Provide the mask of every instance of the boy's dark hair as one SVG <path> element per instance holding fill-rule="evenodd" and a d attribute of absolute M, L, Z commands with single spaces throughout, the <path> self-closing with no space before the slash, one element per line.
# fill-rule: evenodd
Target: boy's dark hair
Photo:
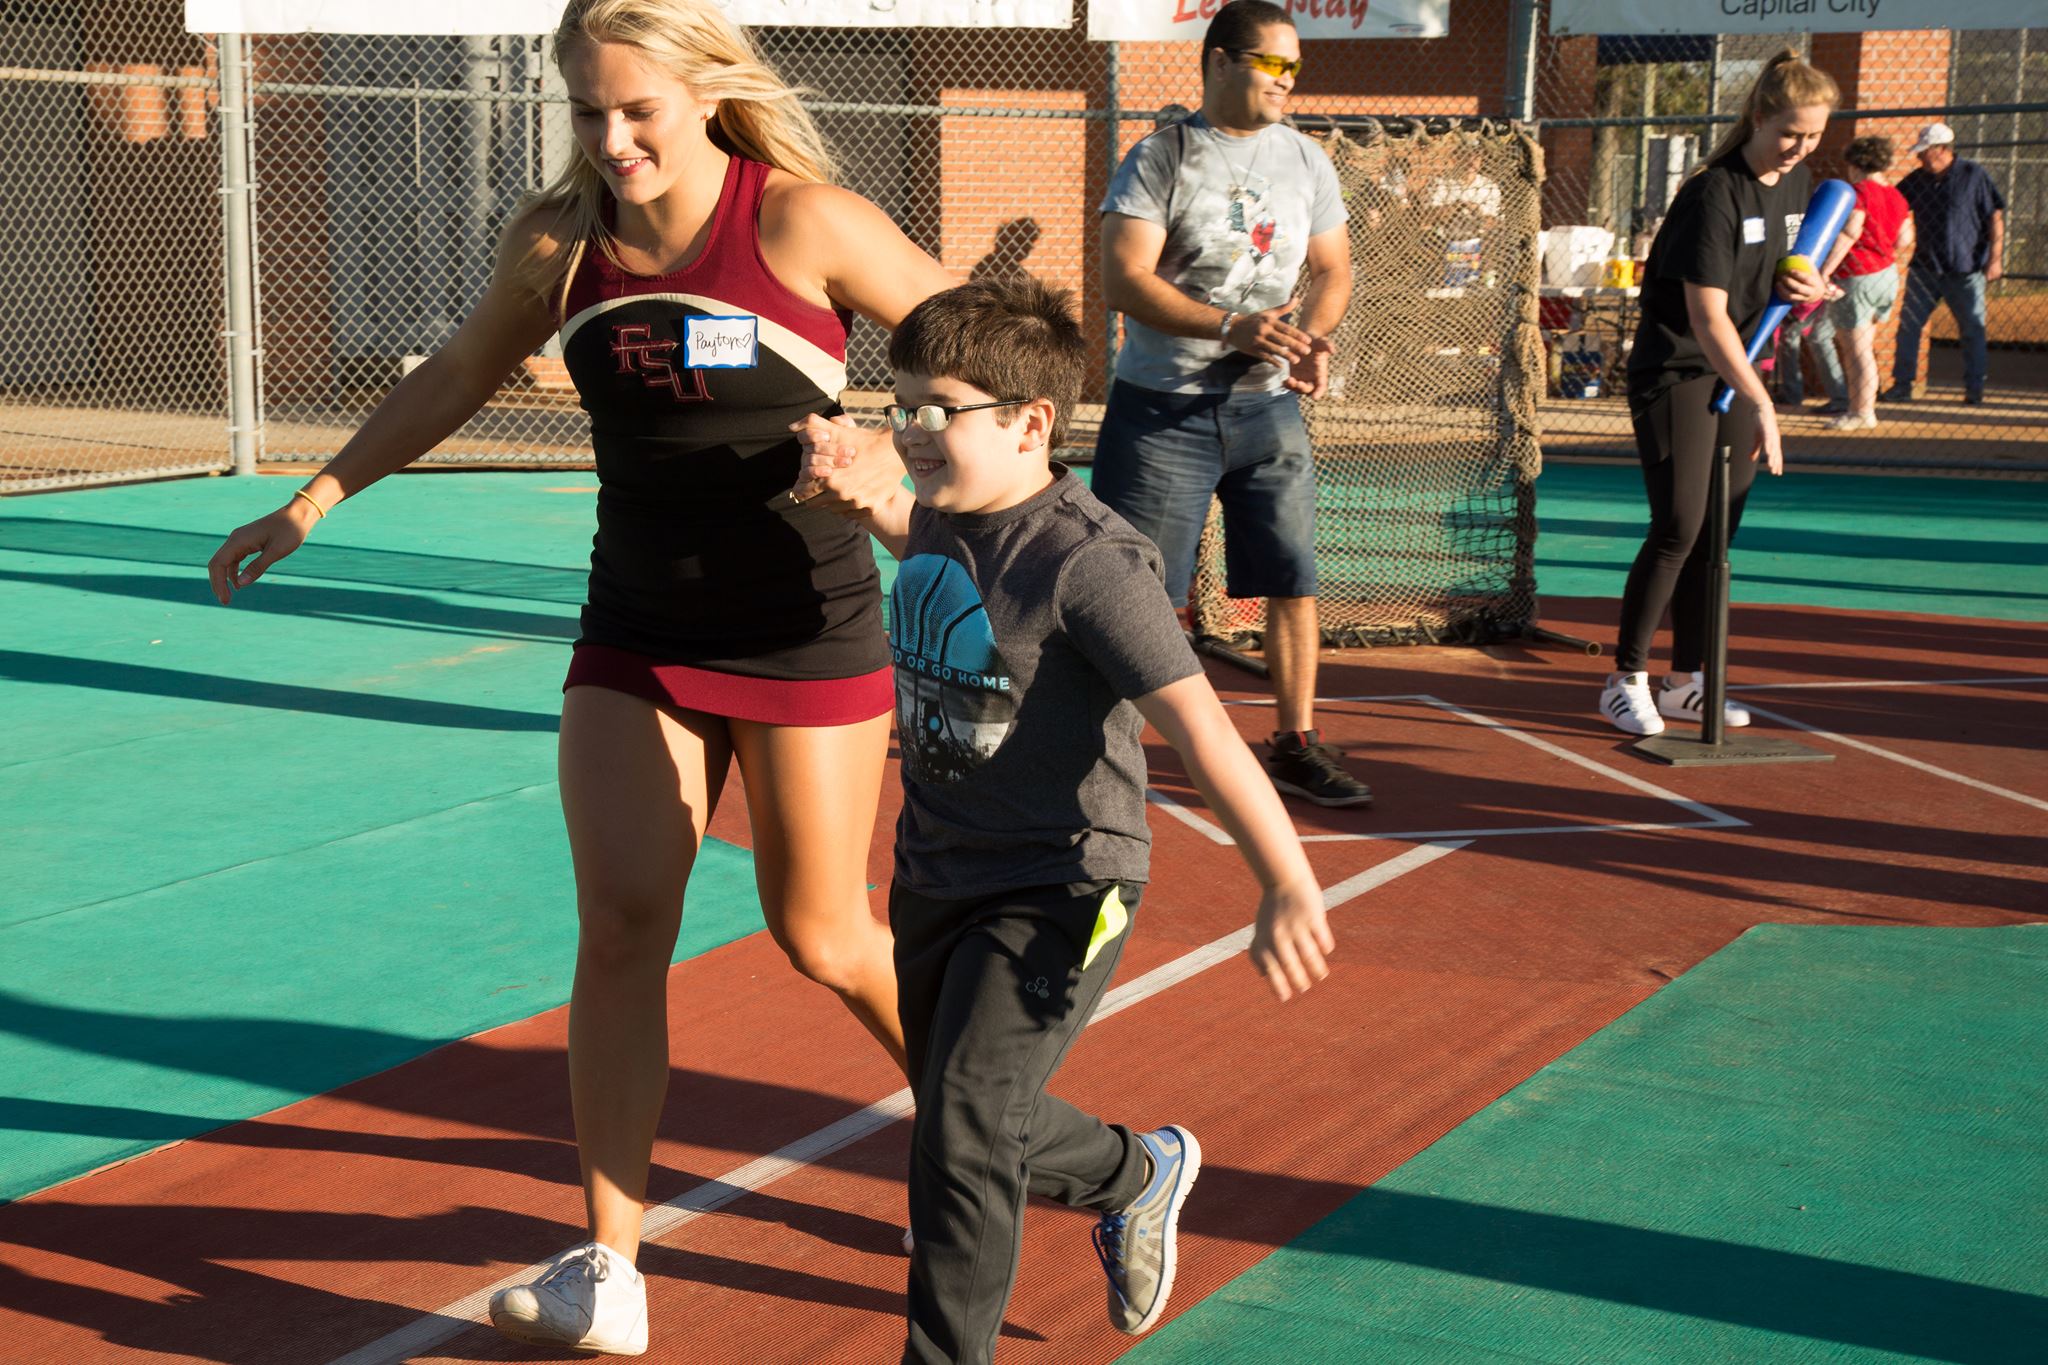
<path fill-rule="evenodd" d="M 1869 173 L 1888 171 L 1895 159 L 1895 145 L 1890 138 L 1877 135 L 1868 135 L 1852 140 L 1843 151 L 1843 158 L 1849 165 Z"/>
<path fill-rule="evenodd" d="M 1080 396 L 1088 349 L 1074 311 L 1072 293 L 1022 273 L 1012 278 L 976 281 L 934 294 L 915 307 L 891 335 L 888 362 L 898 371 L 965 382 L 999 399 L 1050 399 L 1055 411 L 1050 443 L 1055 449 L 1065 441 L 1069 417 Z M 1016 408 L 996 411 L 1000 426 L 1013 422 Z"/>
<path fill-rule="evenodd" d="M 1295 27 L 1288 10 L 1267 0 L 1229 0 L 1214 16 L 1203 38 L 1199 59 L 1201 70 L 1205 79 L 1208 71 L 1207 58 L 1211 50 L 1220 48 L 1228 54 L 1239 51 L 1255 50 L 1260 35 L 1266 28 L 1278 24 Z"/>

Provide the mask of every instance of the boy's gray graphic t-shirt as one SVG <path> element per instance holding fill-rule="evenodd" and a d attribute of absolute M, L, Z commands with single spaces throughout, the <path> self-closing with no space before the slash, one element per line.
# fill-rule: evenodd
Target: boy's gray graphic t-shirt
<path fill-rule="evenodd" d="M 1284 305 L 1292 296 L 1310 239 L 1348 220 L 1337 177 L 1328 157 L 1310 138 L 1283 124 L 1272 124 L 1249 138 L 1220 133 L 1199 114 L 1147 136 L 1122 160 L 1100 209 L 1159 224 L 1168 232 L 1156 272 L 1188 297 L 1229 312 L 1250 313 Z M 1225 346 L 1220 340 L 1171 336 L 1126 315 L 1115 369 L 1118 380 L 1169 393 L 1278 389 L 1285 380 L 1284 369 Z"/>
<path fill-rule="evenodd" d="M 933 898 L 966 898 L 1033 886 L 1148 879 L 1150 841 L 1145 812 L 1146 764 L 1139 738 L 1143 723 L 1131 700 L 1201 671 L 1164 590 L 1158 551 L 1061 466 L 1052 485 L 1020 506 L 984 516 L 953 516 L 917 506 L 891 596 L 890 624 L 904 799 L 897 830 L 894 876 L 905 888 Z"/>

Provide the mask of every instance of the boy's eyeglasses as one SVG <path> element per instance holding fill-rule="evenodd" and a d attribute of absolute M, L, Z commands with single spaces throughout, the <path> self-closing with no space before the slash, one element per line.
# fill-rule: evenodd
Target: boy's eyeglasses
<path fill-rule="evenodd" d="M 1303 66 L 1302 59 L 1289 59 L 1279 55 L 1245 50 L 1231 50 L 1233 56 L 1239 57 L 1252 67 L 1274 78 L 1290 78 L 1298 76 Z"/>
<path fill-rule="evenodd" d="M 1032 400 L 1018 399 L 955 405 L 926 404 L 911 408 L 893 404 L 886 407 L 885 412 L 892 430 L 899 433 L 907 430 L 913 421 L 922 429 L 929 432 L 938 432 L 945 429 L 956 414 L 975 410 L 1019 405 Z"/>

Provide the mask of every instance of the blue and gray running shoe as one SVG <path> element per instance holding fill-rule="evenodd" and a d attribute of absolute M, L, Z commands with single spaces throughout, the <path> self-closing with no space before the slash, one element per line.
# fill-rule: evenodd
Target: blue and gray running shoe
<path fill-rule="evenodd" d="M 1200 1170 L 1201 1150 L 1193 1135 L 1176 1124 L 1138 1135 L 1152 1162 L 1152 1176 L 1146 1188 L 1129 1207 L 1103 1215 L 1092 1236 L 1108 1282 L 1107 1307 L 1110 1323 L 1125 1333 L 1139 1336 L 1155 1326 L 1165 1311 L 1175 1276 L 1177 1223 L 1182 1206 Z"/>

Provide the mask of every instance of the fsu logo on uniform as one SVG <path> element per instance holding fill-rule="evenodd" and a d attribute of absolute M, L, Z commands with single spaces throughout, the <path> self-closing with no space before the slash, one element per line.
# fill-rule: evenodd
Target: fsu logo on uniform
<path fill-rule="evenodd" d="M 669 358 L 678 345 L 674 339 L 657 340 L 652 337 L 652 324 L 614 324 L 610 349 L 618 362 L 617 373 L 624 375 L 640 374 L 646 387 L 669 389 L 678 403 L 708 401 L 702 370 L 677 371 Z M 684 375 L 690 376 L 687 386 Z"/>

